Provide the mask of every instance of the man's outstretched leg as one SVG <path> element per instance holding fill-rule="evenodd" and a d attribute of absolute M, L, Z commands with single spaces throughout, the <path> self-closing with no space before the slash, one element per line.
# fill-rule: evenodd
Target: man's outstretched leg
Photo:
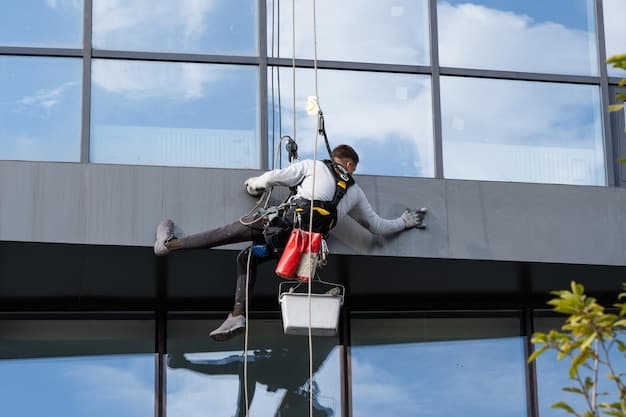
<path fill-rule="evenodd" d="M 250 241 L 263 241 L 263 226 L 262 221 L 255 221 L 252 219 L 245 225 L 238 221 L 210 230 L 178 238 L 174 234 L 174 222 L 168 219 L 161 222 L 157 227 L 154 248 L 154 253 L 158 256 L 162 256 L 176 250 L 185 249 L 206 249 L 229 244 Z"/>

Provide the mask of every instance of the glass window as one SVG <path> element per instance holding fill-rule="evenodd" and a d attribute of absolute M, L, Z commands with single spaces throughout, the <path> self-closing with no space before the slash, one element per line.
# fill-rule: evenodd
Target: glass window
<path fill-rule="evenodd" d="M 598 75 L 594 4 L 594 0 L 535 0 L 529 1 L 507 0 L 474 0 L 470 2 L 463 0 L 438 0 L 439 55 L 441 66 L 451 66 L 503 70 L 588 75 Z"/>
<path fill-rule="evenodd" d="M 344 143 L 354 146 L 360 157 L 357 174 L 434 177 L 434 164 L 432 130 L 431 82 L 429 76 L 365 72 L 320 70 L 318 79 L 320 103 L 325 119 L 325 125 L 331 147 Z M 279 150 L 279 140 L 282 135 L 293 135 L 293 106 L 292 68 L 273 68 L 268 76 L 269 84 L 269 147 L 271 151 L 269 166 L 285 166 L 286 160 L 283 150 Z M 315 95 L 314 70 L 300 69 L 296 71 L 296 140 L 299 145 L 299 155 L 301 159 L 312 158 L 317 124 L 317 118 L 306 113 L 307 96 Z M 318 159 L 329 158 L 321 136 L 318 145 Z M 282 158 L 276 156 L 279 152 L 283 153 Z"/>
<path fill-rule="evenodd" d="M 603 139 L 601 124 L 601 108 L 597 86 L 449 77 L 441 77 L 442 128 L 444 172 L 446 178 L 588 185 L 605 185 Z"/>
<path fill-rule="evenodd" d="M 22 0 L 20 1 L 6 1 L 2 3 L 0 14 L 0 45 L 5 46 L 65 47 L 82 48 L 83 0 Z"/>
<path fill-rule="evenodd" d="M 0 322 L 0 383 L 3 414 L 21 416 L 53 415 L 71 417 L 91 416 L 96 417 L 153 417 L 154 407 L 154 330 L 152 321 L 129 320 L 125 321 L 93 320 L 9 320 Z"/>
<path fill-rule="evenodd" d="M 607 57 L 613 55 L 626 53 L 626 26 L 624 23 L 624 16 L 626 16 L 626 2 L 623 0 L 603 0 L 606 51 Z M 608 66 L 608 74 L 611 76 L 622 77 L 626 77 L 626 70 L 619 69 Z"/>
<path fill-rule="evenodd" d="M 202 53 L 248 55 L 257 54 L 257 3 L 253 0 L 208 1 L 136 0 L 115 1 L 107 0 L 93 0 L 93 48 L 100 49 L 192 53 Z"/>
<path fill-rule="evenodd" d="M 439 318 L 433 319 L 358 319 L 352 320 L 352 342 L 351 355 L 353 406 L 353 416 L 364 417 L 427 416 L 431 417 L 460 415 L 491 417 L 523 417 L 527 416 L 525 390 L 525 363 L 523 338 L 518 336 L 520 322 L 516 319 L 493 318 L 487 319 L 461 318 Z"/>
<path fill-rule="evenodd" d="M 548 351 L 539 356 L 535 363 L 537 372 L 537 385 L 539 413 L 539 417 L 561 417 L 565 414 L 563 410 L 552 409 L 551 405 L 557 402 L 563 401 L 570 405 L 574 410 L 581 412 L 587 409 L 586 401 L 582 395 L 566 392 L 561 389 L 568 387 L 578 387 L 576 381 L 569 379 L 570 360 L 566 358 L 560 361 L 556 359 L 556 352 Z M 618 399 L 617 388 L 606 379 L 606 372 L 600 372 L 598 388 L 599 393 L 605 392 L 610 395 L 599 397 L 599 402 L 612 402 Z M 540 317 L 535 319 L 535 325 L 536 331 L 547 332 L 552 329 L 560 330 L 565 320 L 564 318 L 554 318 Z M 623 364 L 623 354 L 614 346 L 611 352 L 611 359 L 614 364 Z M 591 373 L 585 374 L 584 368 L 580 368 L 584 376 L 591 376 Z"/>
<path fill-rule="evenodd" d="M 9 160 L 80 161 L 80 154 L 81 101 L 82 81 L 82 63 L 80 59 L 66 58 L 44 58 L 0 56 L 0 138 L 0 159 Z"/>
<path fill-rule="evenodd" d="M 243 336 L 224 342 L 215 342 L 207 337 L 207 332 L 217 327 L 222 322 L 215 320 L 170 320 L 168 324 L 167 413 L 168 417 L 186 417 L 192 415 L 230 416 L 245 416 L 245 404 L 243 364 Z M 308 338 L 300 336 L 287 336 L 283 334 L 282 323 L 277 320 L 252 320 L 249 326 L 249 347 L 247 361 L 248 396 L 251 416 L 304 416 L 309 414 L 309 369 Z M 314 371 L 313 396 L 314 415 L 322 417 L 341 416 L 341 396 L 338 339 L 330 337 L 313 338 L 313 365 Z"/>
<path fill-rule="evenodd" d="M 258 68 L 244 66 L 111 60 L 94 60 L 92 78 L 92 106 L 91 161 L 107 163 L 209 167 L 256 168 L 260 167 L 260 157 L 257 122 L 258 96 Z"/>
<path fill-rule="evenodd" d="M 317 58 L 323 60 L 358 61 L 365 62 L 419 65 L 426 65 L 430 62 L 428 0 L 379 0 L 365 4 L 358 0 L 344 0 L 340 2 L 329 0 L 318 0 L 316 4 L 317 28 Z M 268 55 L 274 57 L 289 58 L 293 57 L 293 25 L 292 21 L 293 11 L 291 1 L 268 0 L 267 9 L 267 16 Z M 313 3 L 295 1 L 296 58 L 313 59 L 314 50 Z"/>

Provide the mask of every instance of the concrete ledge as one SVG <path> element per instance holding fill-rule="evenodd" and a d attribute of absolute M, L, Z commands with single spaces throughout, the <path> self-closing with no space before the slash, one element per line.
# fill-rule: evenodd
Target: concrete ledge
<path fill-rule="evenodd" d="M 626 265 L 626 189 L 614 188 L 368 176 L 357 176 L 357 180 L 380 215 L 387 218 L 398 217 L 405 207 L 430 207 L 427 231 L 412 230 L 388 237 L 373 236 L 349 219 L 335 229 L 330 249 L 335 253 L 351 255 L 519 261 L 602 265 Z M 256 202 L 243 191 L 243 180 L 260 172 L 249 170 L 209 169 L 0 161 L 0 240 L 8 241 L 130 246 L 152 246 L 155 224 L 167 217 L 174 219 L 182 232 L 193 233 L 230 222 L 247 212 Z"/>

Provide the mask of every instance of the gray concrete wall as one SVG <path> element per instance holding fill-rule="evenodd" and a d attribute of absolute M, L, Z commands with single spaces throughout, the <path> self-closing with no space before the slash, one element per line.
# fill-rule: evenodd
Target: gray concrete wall
<path fill-rule="evenodd" d="M 395 236 L 381 237 L 373 236 L 349 219 L 335 229 L 330 249 L 335 253 L 411 257 L 504 260 L 606 265 L 626 265 L 626 189 L 591 187 L 367 176 L 357 176 L 357 180 L 380 215 L 389 218 L 398 217 L 405 207 L 429 207 L 428 229 L 424 231 L 411 230 Z M 260 172 L 248 170 L 207 169 L 0 161 L 0 240 L 135 246 L 152 246 L 155 225 L 165 217 L 174 219 L 181 233 L 192 233 L 232 221 L 252 208 L 256 201 L 245 193 L 242 186 L 244 179 Z"/>

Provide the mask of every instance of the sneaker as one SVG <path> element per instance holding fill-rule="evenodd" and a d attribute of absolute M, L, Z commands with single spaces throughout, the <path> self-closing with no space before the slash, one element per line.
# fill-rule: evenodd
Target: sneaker
<path fill-rule="evenodd" d="M 246 323 L 246 318 L 242 315 L 233 316 L 230 312 L 225 321 L 216 329 L 210 332 L 209 335 L 211 338 L 217 341 L 226 341 L 239 334 L 245 329 Z"/>
<path fill-rule="evenodd" d="M 156 231 L 156 239 L 154 245 L 154 253 L 158 256 L 162 256 L 168 254 L 170 251 L 165 244 L 174 238 L 173 232 L 174 224 L 172 220 L 166 219 L 159 224 Z"/>

